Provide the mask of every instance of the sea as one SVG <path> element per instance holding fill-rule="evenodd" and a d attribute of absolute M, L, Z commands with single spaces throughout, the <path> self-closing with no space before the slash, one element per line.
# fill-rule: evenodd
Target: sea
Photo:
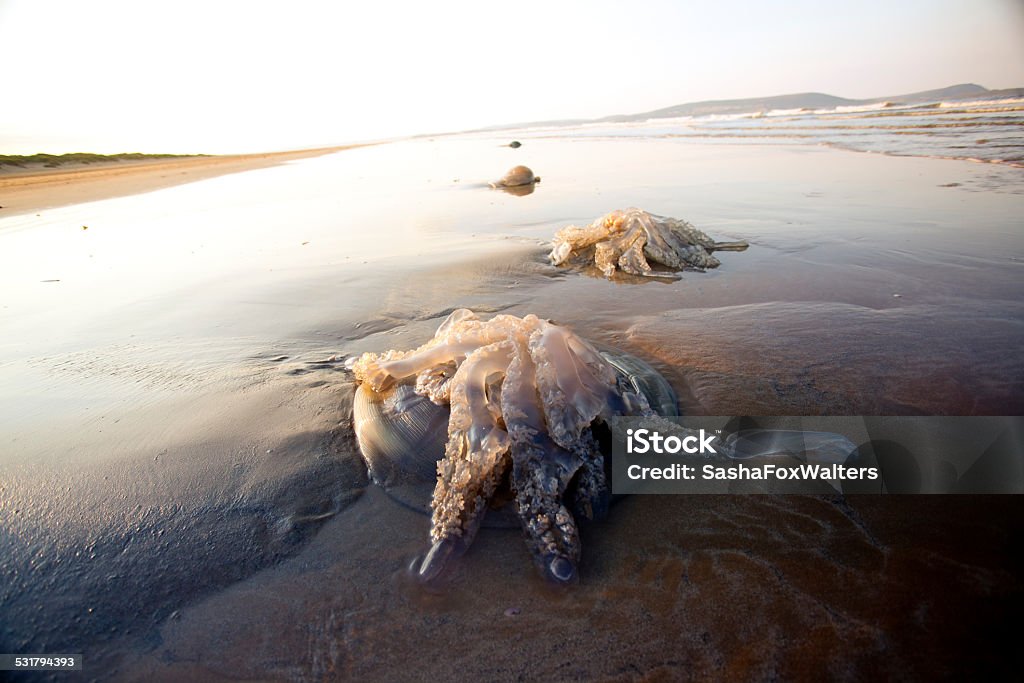
<path fill-rule="evenodd" d="M 905 156 L 921 156 L 998 163 L 1024 167 L 1024 97 L 960 101 L 941 101 L 911 104 L 884 102 L 855 106 L 843 106 L 827 109 L 780 109 L 619 122 L 597 122 L 581 124 L 529 126 L 514 131 L 518 137 L 527 138 L 674 138 L 716 143 L 791 145 L 821 145 L 856 151 Z"/>

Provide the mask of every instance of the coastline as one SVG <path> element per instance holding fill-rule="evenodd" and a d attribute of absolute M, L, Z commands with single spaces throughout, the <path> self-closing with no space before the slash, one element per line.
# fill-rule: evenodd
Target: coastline
<path fill-rule="evenodd" d="M 359 144 L 321 148 L 235 155 L 206 155 L 132 161 L 114 161 L 89 164 L 76 163 L 53 169 L 41 167 L 25 168 L 0 167 L 0 218 L 35 212 L 40 210 L 136 194 L 215 177 L 277 165 L 290 161 L 314 157 L 364 146 Z"/>

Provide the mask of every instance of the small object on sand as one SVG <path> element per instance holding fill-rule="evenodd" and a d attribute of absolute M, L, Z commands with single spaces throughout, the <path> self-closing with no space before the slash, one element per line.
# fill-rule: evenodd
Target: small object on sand
<path fill-rule="evenodd" d="M 504 612 L 504 616 L 509 617 L 514 617 L 520 615 L 521 611 L 520 607 L 508 607 Z"/>
<path fill-rule="evenodd" d="M 83 225 L 82 228 L 82 230 L 88 230 L 88 226 Z"/>
<path fill-rule="evenodd" d="M 719 250 L 742 251 L 750 246 L 745 242 L 716 242 L 704 233 L 685 221 L 673 218 L 657 216 L 636 208 L 609 212 L 586 227 L 569 226 L 556 233 L 549 258 L 554 265 L 562 265 L 570 262 L 593 263 L 609 278 L 618 270 L 635 275 L 644 276 L 667 277 L 665 273 L 653 271 L 648 259 L 674 270 L 715 268 L 721 263 L 710 253 Z"/>
<path fill-rule="evenodd" d="M 508 146 L 513 149 L 521 147 L 521 143 L 518 141 L 513 140 Z"/>
<path fill-rule="evenodd" d="M 540 182 L 541 178 L 535 175 L 531 169 L 523 165 L 519 165 L 511 169 L 501 179 L 491 183 L 492 188 L 501 188 L 527 186 Z"/>

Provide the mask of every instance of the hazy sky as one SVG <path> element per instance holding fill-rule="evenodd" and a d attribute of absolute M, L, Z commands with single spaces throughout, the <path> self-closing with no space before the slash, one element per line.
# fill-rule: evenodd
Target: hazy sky
<path fill-rule="evenodd" d="M 846 2 L 684 1 L 565 2 L 546 0 L 447 2 L 345 2 L 186 0 L 0 0 L 0 153 L 87 151 L 262 151 L 526 121 L 639 112 L 690 101 L 816 91 L 854 98 L 884 96 L 972 81 L 991 88 L 1024 86 L 1024 0 L 863 0 Z"/>

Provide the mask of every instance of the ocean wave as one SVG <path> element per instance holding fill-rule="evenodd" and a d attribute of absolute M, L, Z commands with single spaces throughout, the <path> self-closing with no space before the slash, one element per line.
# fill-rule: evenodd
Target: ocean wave
<path fill-rule="evenodd" d="M 813 113 L 814 109 L 804 108 L 792 108 L 790 109 L 775 109 L 767 111 L 763 115 L 768 118 L 779 117 L 786 117 L 799 115 Z"/>
<path fill-rule="evenodd" d="M 852 113 L 874 111 L 885 109 L 889 109 L 898 106 L 891 102 L 885 101 L 883 102 L 861 105 L 839 106 L 835 107 L 832 111 L 839 113 Z"/>
<path fill-rule="evenodd" d="M 977 100 L 967 101 L 963 100 L 938 102 L 938 107 L 943 109 L 950 108 L 981 106 L 1004 106 L 1009 104 L 1020 105 L 1024 105 L 1024 98 L 1005 98 L 1001 99 Z"/>

